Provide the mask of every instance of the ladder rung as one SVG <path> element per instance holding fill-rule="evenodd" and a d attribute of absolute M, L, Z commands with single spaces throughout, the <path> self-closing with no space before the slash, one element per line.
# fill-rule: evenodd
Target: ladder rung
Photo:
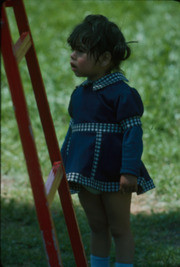
<path fill-rule="evenodd" d="M 51 205 L 52 202 L 54 198 L 54 196 L 60 184 L 61 180 L 63 176 L 63 172 L 61 162 L 55 162 L 48 177 L 45 187 L 46 189 L 47 199 L 50 205 Z"/>
<path fill-rule="evenodd" d="M 23 32 L 25 33 L 22 33 L 20 37 L 14 46 L 14 51 L 17 62 L 18 63 L 20 63 L 21 60 L 25 55 L 31 46 L 31 40 L 30 36 L 28 32 Z"/>

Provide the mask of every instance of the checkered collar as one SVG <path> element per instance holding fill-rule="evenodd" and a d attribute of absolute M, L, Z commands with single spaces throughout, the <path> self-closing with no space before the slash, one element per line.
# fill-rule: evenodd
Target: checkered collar
<path fill-rule="evenodd" d="M 95 81 L 92 81 L 88 79 L 84 81 L 81 85 L 81 86 L 86 87 L 90 85 L 94 86 L 93 87 L 93 91 L 95 91 L 103 88 L 107 86 L 115 83 L 119 81 L 124 81 L 128 82 L 128 81 L 123 74 L 119 72 L 114 72 L 116 73 L 112 73 L 105 76 Z"/>

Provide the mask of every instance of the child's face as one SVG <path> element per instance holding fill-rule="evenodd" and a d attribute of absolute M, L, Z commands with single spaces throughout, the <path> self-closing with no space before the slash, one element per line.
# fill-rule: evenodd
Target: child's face
<path fill-rule="evenodd" d="M 84 52 L 74 50 L 71 55 L 71 59 L 70 62 L 72 70 L 75 74 L 76 76 L 81 77 L 86 77 L 90 79 L 91 80 L 96 80 L 105 75 L 106 71 L 102 65 L 100 61 L 98 61 L 96 62 L 95 58 Z"/>

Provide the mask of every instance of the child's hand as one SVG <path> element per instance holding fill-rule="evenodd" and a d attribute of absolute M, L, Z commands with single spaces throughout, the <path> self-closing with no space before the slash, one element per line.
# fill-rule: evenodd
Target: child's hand
<path fill-rule="evenodd" d="M 137 192 L 137 177 L 133 175 L 129 174 L 122 174 L 120 178 L 120 190 L 122 193 L 126 193 Z"/>

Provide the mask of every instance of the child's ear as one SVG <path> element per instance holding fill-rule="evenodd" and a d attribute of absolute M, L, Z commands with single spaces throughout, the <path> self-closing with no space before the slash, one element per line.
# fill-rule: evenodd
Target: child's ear
<path fill-rule="evenodd" d="M 111 53 L 107 51 L 105 52 L 101 55 L 101 59 L 100 59 L 102 67 L 104 67 L 108 66 L 111 62 L 112 56 L 111 58 Z"/>

